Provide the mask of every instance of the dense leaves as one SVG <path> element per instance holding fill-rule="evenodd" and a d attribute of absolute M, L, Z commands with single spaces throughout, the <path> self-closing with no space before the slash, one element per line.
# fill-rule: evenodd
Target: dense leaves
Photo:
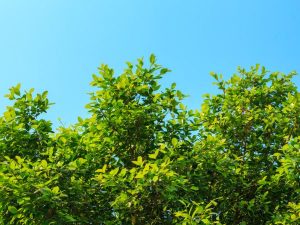
<path fill-rule="evenodd" d="M 226 81 L 216 74 L 212 73 L 221 92 L 214 96 L 206 95 L 200 110 L 188 110 L 182 101 L 185 96 L 172 84 L 170 88 L 161 89 L 159 81 L 169 70 L 157 64 L 155 56 L 151 54 L 149 63 L 139 59 L 136 65 L 129 63 L 122 74 L 115 76 L 113 70 L 106 65 L 99 67 L 99 75 L 94 75 L 91 85 L 97 89 L 90 94 L 91 98 L 90 102 L 86 107 L 90 114 L 88 118 L 79 118 L 77 123 L 69 127 L 61 127 L 53 133 L 51 122 L 41 118 L 50 106 L 46 92 L 34 95 L 34 90 L 22 93 L 19 85 L 11 88 L 7 97 L 14 102 L 0 118 L 0 224 L 244 224 L 298 224 L 300 220 L 299 186 L 300 130 L 299 124 L 300 96 L 296 87 L 291 80 L 295 74 L 272 73 L 258 66 L 252 67 L 249 71 L 239 68 L 238 73 Z"/>

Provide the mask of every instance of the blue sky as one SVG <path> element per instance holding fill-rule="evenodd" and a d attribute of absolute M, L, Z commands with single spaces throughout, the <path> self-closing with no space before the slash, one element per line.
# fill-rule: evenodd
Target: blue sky
<path fill-rule="evenodd" d="M 89 85 L 92 74 L 97 72 L 97 67 L 102 63 L 108 64 L 118 72 L 122 71 L 126 61 L 134 61 L 141 56 L 148 57 L 151 53 L 155 53 L 159 63 L 171 69 L 171 73 L 162 81 L 164 86 L 176 81 L 178 88 L 190 96 L 185 103 L 191 108 L 199 108 L 203 93 L 215 93 L 216 88 L 210 84 L 214 81 L 209 75 L 210 70 L 228 77 L 236 71 L 237 66 L 247 67 L 259 63 L 272 71 L 289 72 L 293 70 L 300 72 L 300 0 L 250 0 L 246 1 L 234 0 L 184 0 L 87 0 L 46 0 L 42 1 L 34 0 L 0 0 L 0 113 L 8 103 L 3 96 L 10 87 L 20 82 L 24 90 L 33 87 L 38 91 L 48 90 L 50 100 L 55 103 L 50 110 L 47 117 L 57 126 L 59 117 L 67 125 L 75 122 L 78 116 L 87 116 L 84 106 L 89 100 L 88 92 L 92 90 Z M 298 76 L 294 81 L 300 86 L 300 80 Z"/>

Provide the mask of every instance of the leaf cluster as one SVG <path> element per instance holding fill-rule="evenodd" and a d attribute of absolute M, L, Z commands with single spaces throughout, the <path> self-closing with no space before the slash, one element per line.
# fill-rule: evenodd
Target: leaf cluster
<path fill-rule="evenodd" d="M 300 216 L 299 193 L 299 162 L 300 154 L 299 99 L 300 95 L 292 79 L 295 74 L 271 73 L 258 65 L 247 71 L 241 68 L 228 80 L 223 80 L 221 75 L 212 73 L 221 92 L 214 96 L 206 95 L 200 110 L 188 110 L 182 101 L 186 96 L 177 89 L 175 83 L 166 89 L 161 88 L 159 81 L 169 70 L 156 63 L 156 57 L 152 54 L 147 62 L 139 58 L 136 65 L 129 63 L 122 74 L 115 76 L 113 70 L 106 65 L 102 65 L 98 68 L 99 74 L 94 74 L 91 85 L 97 89 L 90 94 L 90 101 L 86 107 L 90 114 L 87 118 L 79 118 L 77 123 L 69 127 L 60 127 L 55 133 L 52 129 L 52 123 L 40 117 L 51 105 L 48 100 L 47 93 L 35 94 L 33 89 L 23 93 L 19 84 L 11 89 L 7 97 L 14 102 L 0 118 L 0 224 L 159 224 L 298 224 Z"/>

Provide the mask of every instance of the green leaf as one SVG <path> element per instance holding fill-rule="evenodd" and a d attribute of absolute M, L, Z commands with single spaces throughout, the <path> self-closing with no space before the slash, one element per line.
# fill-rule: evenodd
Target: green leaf
<path fill-rule="evenodd" d="M 77 220 L 70 215 L 66 214 L 65 216 L 64 214 L 64 218 L 69 222 L 76 222 Z"/>
<path fill-rule="evenodd" d="M 18 212 L 17 208 L 13 206 L 9 206 L 8 209 L 9 212 L 13 214 L 17 214 Z"/>
<path fill-rule="evenodd" d="M 151 54 L 150 57 L 150 62 L 151 64 L 155 64 L 156 60 L 156 58 L 154 54 Z"/>
<path fill-rule="evenodd" d="M 133 163 L 139 166 L 142 166 L 143 164 L 143 160 L 141 156 L 138 156 L 138 157 L 137 161 L 132 161 Z"/>
<path fill-rule="evenodd" d="M 14 88 L 14 93 L 19 96 L 20 96 L 20 91 L 21 85 L 19 82 Z"/>
<path fill-rule="evenodd" d="M 209 105 L 207 103 L 203 103 L 201 107 L 203 113 L 207 113 L 209 110 Z"/>
<path fill-rule="evenodd" d="M 199 190 L 199 188 L 195 186 L 193 186 L 192 185 L 191 190 L 195 190 L 195 191 Z"/>
<path fill-rule="evenodd" d="M 210 75 L 216 80 L 218 80 L 218 75 L 216 73 L 212 72 L 210 72 Z"/>
<path fill-rule="evenodd" d="M 205 218 L 201 220 L 204 224 L 211 224 L 211 222 L 207 219 Z"/>
<path fill-rule="evenodd" d="M 154 176 L 152 180 L 154 181 L 152 182 L 157 182 L 158 180 L 158 176 L 156 176 L 158 175 Z"/>
<path fill-rule="evenodd" d="M 47 164 L 48 165 L 46 160 L 42 160 L 41 162 L 41 166 L 44 168 L 47 168 Z"/>
<path fill-rule="evenodd" d="M 107 164 L 106 164 L 101 168 L 103 169 L 97 169 L 96 172 L 103 173 L 105 173 L 107 168 Z"/>
<path fill-rule="evenodd" d="M 12 170 L 16 169 L 16 165 L 15 161 L 11 161 L 10 163 L 10 167 Z"/>
<path fill-rule="evenodd" d="M 52 188 L 52 192 L 55 194 L 57 194 L 59 191 L 60 190 L 58 186 L 56 186 Z"/>
<path fill-rule="evenodd" d="M 144 173 L 142 172 L 141 172 L 137 173 L 138 174 L 134 177 L 137 179 L 141 179 L 144 178 Z"/>
<path fill-rule="evenodd" d="M 42 98 L 45 99 L 47 98 L 48 92 L 49 91 L 44 91 L 42 94 Z"/>
<path fill-rule="evenodd" d="M 180 103 L 179 106 L 181 110 L 186 110 L 186 106 L 184 104 Z"/>
<path fill-rule="evenodd" d="M 164 68 L 160 70 L 160 74 L 163 75 L 169 72 L 170 72 L 170 70 L 166 68 Z"/>
<path fill-rule="evenodd" d="M 172 138 L 172 145 L 175 147 L 177 147 L 178 143 L 178 140 L 176 138 Z"/>
<path fill-rule="evenodd" d="M 120 168 L 116 168 L 112 170 L 108 173 L 112 176 L 114 176 L 118 173 L 119 169 Z"/>
<path fill-rule="evenodd" d="M 149 154 L 149 158 L 154 159 L 156 159 L 158 155 L 159 151 L 160 150 L 156 150 L 155 153 L 151 154 Z"/>

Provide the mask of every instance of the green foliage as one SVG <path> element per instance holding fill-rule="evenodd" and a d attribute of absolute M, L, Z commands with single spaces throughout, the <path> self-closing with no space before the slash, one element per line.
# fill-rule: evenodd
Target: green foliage
<path fill-rule="evenodd" d="M 291 73 L 287 75 L 279 73 L 269 73 L 258 65 L 247 72 L 243 69 L 238 69 L 239 75 L 234 75 L 229 81 L 223 81 L 217 75 L 213 74 L 217 81 L 216 83 L 222 93 L 216 96 L 208 97 L 204 100 L 204 109 L 200 114 L 201 119 L 199 135 L 202 137 L 196 147 L 201 155 L 203 151 L 211 152 L 198 161 L 205 166 L 199 169 L 199 174 L 205 173 L 206 168 L 211 172 L 207 178 L 200 175 L 198 179 L 199 185 L 205 183 L 204 187 L 211 187 L 206 192 L 212 199 L 220 197 L 224 198 L 218 205 L 217 209 L 220 213 L 220 220 L 227 224 L 260 224 L 277 223 L 276 219 L 272 220 L 276 211 L 288 212 L 289 204 L 299 204 L 299 150 L 298 141 L 300 132 L 299 121 L 300 112 L 299 95 L 296 86 L 290 81 L 296 73 Z M 296 212 L 293 217 L 299 218 Z M 287 223 L 292 225 L 292 220 Z M 211 181 L 206 179 L 210 177 Z"/>
<path fill-rule="evenodd" d="M 91 85 L 97 89 L 92 93 L 90 102 L 86 107 L 91 114 L 87 119 L 79 118 L 77 123 L 69 127 L 60 127 L 54 134 L 50 122 L 40 118 L 50 108 L 46 93 L 34 95 L 32 90 L 22 93 L 19 85 L 11 88 L 7 97 L 14 102 L 0 118 L 0 224 L 184 224 L 299 224 L 300 213 L 299 200 L 299 160 L 300 156 L 299 95 L 296 87 L 291 80 L 294 74 L 271 73 L 257 66 L 248 71 L 241 69 L 227 81 L 215 73 L 210 74 L 215 78 L 221 93 L 215 96 L 206 95 L 200 110 L 189 110 L 182 102 L 185 95 L 176 89 L 176 83 L 163 90 L 158 82 L 169 70 L 157 64 L 155 55 L 151 55 L 146 67 L 140 58 L 135 66 L 130 63 L 121 75 L 115 76 L 113 70 L 106 65 L 99 66 L 99 75 L 94 75 Z"/>

